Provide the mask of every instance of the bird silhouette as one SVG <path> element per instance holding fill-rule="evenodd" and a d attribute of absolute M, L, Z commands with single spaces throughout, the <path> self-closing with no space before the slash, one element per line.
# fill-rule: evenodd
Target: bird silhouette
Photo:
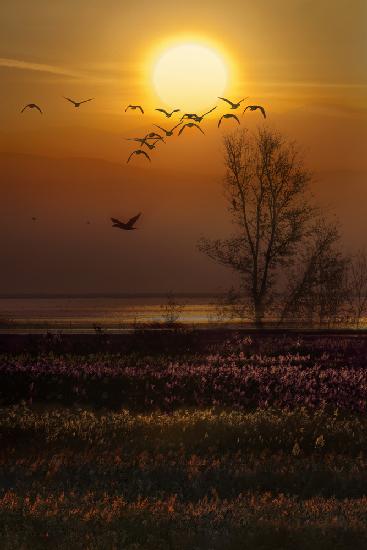
<path fill-rule="evenodd" d="M 243 115 L 247 109 L 250 109 L 250 111 L 254 111 L 258 109 L 260 110 L 264 118 L 266 118 L 266 113 L 264 107 L 263 107 L 259 105 L 247 105 L 243 112 Z"/>
<path fill-rule="evenodd" d="M 159 134 L 155 132 L 151 132 L 145 136 L 146 141 L 147 139 L 151 140 L 154 139 L 158 141 L 164 141 L 163 137 Z"/>
<path fill-rule="evenodd" d="M 228 103 L 231 107 L 231 109 L 235 109 L 239 108 L 241 103 L 248 97 L 244 98 L 237 103 L 235 103 L 226 98 L 222 97 L 217 97 L 220 99 Z"/>
<path fill-rule="evenodd" d="M 163 126 L 158 126 L 158 124 L 154 124 L 155 127 L 160 129 L 161 130 L 166 134 L 166 138 L 167 137 L 173 136 L 173 131 L 179 126 L 181 126 L 182 122 L 180 122 L 170 130 L 164 130 L 166 129 L 161 127 Z"/>
<path fill-rule="evenodd" d="M 71 99 L 67 97 L 63 96 L 64 98 L 65 99 L 70 102 L 75 106 L 73 107 L 79 108 L 81 104 L 88 102 L 93 100 L 95 98 L 86 99 L 88 100 L 83 100 L 78 102 Z"/>
<path fill-rule="evenodd" d="M 33 109 L 34 108 L 38 110 L 42 115 L 43 113 L 41 109 L 37 104 L 33 103 L 28 103 L 21 111 L 22 114 L 25 110 L 25 109 L 29 108 Z"/>
<path fill-rule="evenodd" d="M 141 144 L 139 145 L 145 145 L 143 144 L 147 143 L 147 138 L 146 136 L 142 138 L 124 138 L 128 141 L 137 141 L 137 142 Z"/>
<path fill-rule="evenodd" d="M 236 119 L 236 120 L 240 125 L 240 122 L 237 116 L 233 114 L 223 114 L 218 123 L 218 129 L 221 124 L 223 118 L 226 119 L 232 118 Z"/>
<path fill-rule="evenodd" d="M 151 160 L 149 156 L 144 150 L 140 149 L 133 151 L 128 158 L 127 163 L 128 163 L 133 155 L 141 155 L 141 154 L 145 156 L 149 161 L 150 163 L 151 161 Z"/>
<path fill-rule="evenodd" d="M 143 108 L 139 105 L 131 105 L 131 104 L 126 107 L 125 112 L 129 109 L 130 109 L 134 110 L 139 109 L 143 115 L 144 113 L 144 112 Z"/>
<path fill-rule="evenodd" d="M 156 108 L 155 110 L 163 113 L 168 118 L 169 118 L 175 113 L 180 111 L 180 109 L 175 109 L 170 112 L 169 112 L 162 108 Z"/>
<path fill-rule="evenodd" d="M 181 118 L 180 120 L 183 121 L 181 120 L 188 119 L 192 119 L 196 120 L 198 116 L 196 113 L 185 113 Z"/>
<path fill-rule="evenodd" d="M 126 138 L 124 139 L 129 140 L 137 142 L 143 147 L 144 146 L 148 147 L 150 150 L 155 148 L 156 143 L 159 141 L 161 141 L 161 139 L 145 136 L 144 138 Z M 149 139 L 155 139 L 154 143 L 152 144 L 150 144 L 147 140 Z"/>
<path fill-rule="evenodd" d="M 134 230 L 137 228 L 133 226 L 142 214 L 140 213 L 130 219 L 125 223 L 117 219 L 112 217 L 110 218 L 113 223 L 112 227 L 116 227 L 120 229 L 127 230 Z"/>
<path fill-rule="evenodd" d="M 158 142 L 161 140 L 157 139 L 154 141 L 155 142 L 151 144 L 146 141 L 142 144 L 142 146 L 146 146 L 147 147 L 151 150 L 155 148 L 157 143 Z"/>
<path fill-rule="evenodd" d="M 166 137 L 168 137 L 172 136 L 175 129 L 183 123 L 181 122 L 178 123 L 178 124 L 174 126 L 171 130 L 167 130 L 163 128 L 158 125 L 155 124 L 154 126 L 155 126 L 161 130 L 165 133 Z"/>
<path fill-rule="evenodd" d="M 203 120 L 203 118 L 215 110 L 217 108 L 216 106 L 210 110 L 202 115 L 200 116 L 196 115 L 194 118 L 195 121 L 199 123 Z"/>
<path fill-rule="evenodd" d="M 190 128 L 195 127 L 200 130 L 200 132 L 204 134 L 203 130 L 195 123 L 186 123 L 180 130 L 178 134 L 178 135 L 182 135 L 181 134 L 185 128 L 185 127 L 189 127 Z"/>

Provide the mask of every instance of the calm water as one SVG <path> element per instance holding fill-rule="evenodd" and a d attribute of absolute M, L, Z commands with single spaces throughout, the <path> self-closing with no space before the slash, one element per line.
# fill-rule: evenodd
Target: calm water
<path fill-rule="evenodd" d="M 115 331 L 125 331 L 131 329 L 136 325 L 167 322 L 167 297 L 153 296 L 143 297 L 131 296 L 127 297 L 28 297 L 7 298 L 0 297 L 0 333 L 18 332 L 29 333 L 45 332 L 45 330 L 61 330 L 65 332 L 93 332 L 96 326 Z M 178 322 L 202 326 L 211 326 L 225 323 L 227 327 L 238 327 L 238 323 L 244 324 L 242 319 L 222 318 L 223 308 L 218 307 L 218 296 L 192 296 L 178 297 L 174 300 L 180 307 Z M 361 329 L 367 328 L 367 319 L 363 318 L 360 324 Z M 351 328 L 347 326 L 338 328 Z"/>
<path fill-rule="evenodd" d="M 106 328 L 122 329 L 137 323 L 144 323 L 161 322 L 167 319 L 164 309 L 166 298 L 154 297 L 105 298 L 101 297 L 75 298 L 25 298 L 21 298 L 0 298 L 0 330 L 31 328 L 35 329 L 56 328 L 72 330 L 91 329 L 96 325 Z M 186 323 L 204 324 L 217 322 L 217 308 L 215 304 L 216 298 L 212 297 L 191 297 L 177 298 L 177 302 L 181 307 L 179 322 Z"/>

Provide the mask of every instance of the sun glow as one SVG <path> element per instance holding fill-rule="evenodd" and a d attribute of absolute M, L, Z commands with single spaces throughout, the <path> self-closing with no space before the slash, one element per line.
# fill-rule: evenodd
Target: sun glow
<path fill-rule="evenodd" d="M 182 43 L 166 49 L 160 56 L 154 65 L 153 76 L 153 81 L 156 92 L 163 103 L 172 108 L 179 108 L 183 110 L 194 111 L 209 108 L 217 101 L 217 96 L 223 94 L 228 83 L 228 67 L 221 55 L 211 47 L 193 43 Z"/>

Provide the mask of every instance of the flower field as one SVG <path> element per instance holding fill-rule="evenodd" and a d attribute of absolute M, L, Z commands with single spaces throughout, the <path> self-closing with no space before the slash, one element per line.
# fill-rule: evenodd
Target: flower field
<path fill-rule="evenodd" d="M 367 382 L 365 362 L 367 347 L 364 337 L 265 337 L 256 335 L 249 337 L 236 336 L 207 346 L 162 354 L 147 350 L 112 353 L 107 350 L 85 356 L 48 350 L 30 354 L 3 354 L 0 359 L 0 525 L 1 549 L 67 548 L 72 549 L 209 549 L 365 549 L 367 545 Z"/>

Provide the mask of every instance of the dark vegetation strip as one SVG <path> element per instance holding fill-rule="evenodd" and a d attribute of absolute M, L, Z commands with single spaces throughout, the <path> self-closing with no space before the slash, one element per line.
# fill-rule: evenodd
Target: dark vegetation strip
<path fill-rule="evenodd" d="M 151 498 L 174 494 L 187 501 L 195 501 L 210 495 L 213 488 L 221 498 L 235 498 L 239 493 L 252 490 L 296 495 L 301 498 L 309 498 L 314 496 L 346 498 L 359 498 L 367 494 L 367 418 L 341 418 L 338 414 L 330 415 L 323 410 L 312 413 L 302 410 L 285 413 L 281 411 L 259 411 L 249 414 L 231 412 L 195 411 L 181 411 L 171 415 L 163 414 L 135 415 L 126 411 L 119 414 L 108 413 L 101 415 L 92 412 L 61 410 L 35 412 L 25 408 L 16 408 L 0 411 L 0 486 L 3 492 L 14 490 L 21 494 L 40 495 L 66 490 L 80 494 L 92 489 L 100 494 L 124 495 L 124 499 L 135 500 L 141 495 Z"/>
<path fill-rule="evenodd" d="M 92 411 L 67 409 L 33 410 L 26 407 L 0 408 L 0 433 L 2 449 L 23 448 L 43 449 L 45 445 L 53 445 L 55 449 L 69 446 L 78 450 L 92 447 L 102 453 L 112 447 L 120 446 L 124 453 L 159 452 L 166 453 L 173 452 L 183 456 L 195 454 L 205 454 L 209 451 L 210 455 L 243 452 L 249 453 L 282 452 L 296 456 L 338 454 L 351 457 L 365 456 L 367 447 L 367 416 L 341 415 L 336 411 L 332 414 L 325 410 L 308 411 L 304 408 L 292 411 L 272 410 L 259 410 L 249 413 L 230 411 L 200 410 L 183 410 L 170 414 L 155 413 L 149 414 L 134 414 L 128 411 L 117 413 L 105 412 L 101 414 Z"/>
<path fill-rule="evenodd" d="M 33 498 L 23 497 L 9 490 L 0 501 L 0 532 L 3 550 L 18 548 L 36 550 L 46 548 L 98 549 L 105 548 L 131 550 L 192 550 L 242 550 L 246 548 L 266 550 L 345 550 L 351 548 L 355 550 L 365 550 L 367 541 L 366 532 L 366 498 L 343 500 L 317 498 L 301 501 L 295 497 L 266 494 L 244 494 L 232 500 L 222 500 L 215 493 L 195 503 L 181 502 L 174 494 L 168 498 L 152 499 L 142 497 L 133 502 L 127 503 L 123 497 L 100 496 L 90 492 L 82 496 L 62 492 L 51 494 L 46 498 L 39 496 Z"/>
<path fill-rule="evenodd" d="M 16 354 L 25 353 L 36 355 L 47 352 L 66 354 L 113 353 L 124 353 L 139 352 L 159 355 L 169 353 L 175 355 L 180 355 L 184 353 L 206 353 L 214 347 L 221 347 L 225 341 L 252 339 L 252 348 L 257 351 L 261 349 L 264 353 L 275 350 L 281 353 L 292 348 L 301 342 L 304 349 L 316 351 L 319 349 L 338 346 L 351 352 L 356 349 L 367 348 L 367 330 L 330 330 L 266 329 L 261 330 L 244 328 L 228 329 L 224 328 L 216 329 L 205 329 L 191 328 L 177 325 L 172 328 L 133 329 L 127 332 L 118 334 L 103 330 L 97 333 L 87 334 L 68 334 L 61 331 L 48 331 L 42 334 L 0 334 L 0 353 L 12 353 Z"/>

